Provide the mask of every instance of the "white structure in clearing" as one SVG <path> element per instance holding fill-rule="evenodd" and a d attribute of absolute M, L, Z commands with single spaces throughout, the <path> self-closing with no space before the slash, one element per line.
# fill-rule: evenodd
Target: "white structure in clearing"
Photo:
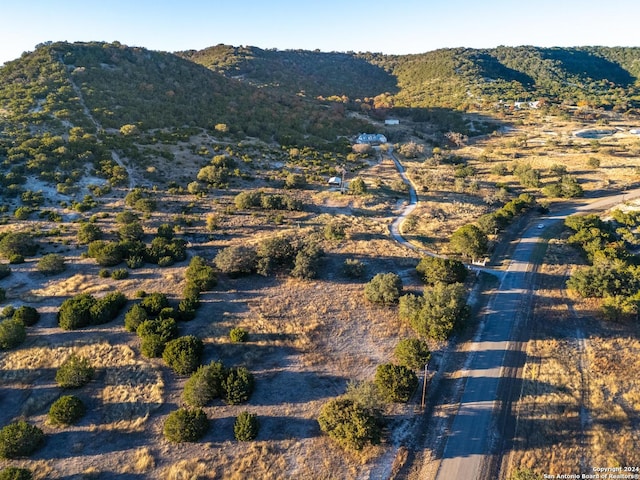
<path fill-rule="evenodd" d="M 384 135 L 380 134 L 367 134 L 363 133 L 358 136 L 355 143 L 362 144 L 379 144 L 386 143 L 387 139 Z"/>

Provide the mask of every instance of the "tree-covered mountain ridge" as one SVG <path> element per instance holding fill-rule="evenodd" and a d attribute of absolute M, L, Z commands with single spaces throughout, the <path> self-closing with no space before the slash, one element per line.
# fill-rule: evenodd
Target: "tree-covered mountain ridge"
<path fill-rule="evenodd" d="M 116 42 L 58 42 L 44 44 L 0 68 L 0 120 L 6 132 L 28 128 L 63 133 L 73 126 L 90 130 L 118 130 L 124 125 L 134 125 L 143 130 L 190 127 L 212 129 L 217 125 L 224 125 L 229 133 L 240 138 L 249 136 L 284 143 L 289 139 L 309 136 L 323 140 L 333 140 L 342 132 L 358 131 L 362 122 L 350 119 L 342 112 L 302 97 L 271 89 L 263 89 L 232 79 L 171 53 L 151 51 L 140 47 L 129 47 Z"/>
<path fill-rule="evenodd" d="M 218 45 L 199 51 L 181 52 L 177 54 L 225 75 L 265 87 L 285 89 L 291 92 L 323 97 L 344 96 L 354 99 L 389 94 L 379 101 L 402 107 L 455 107 L 490 102 L 547 99 L 551 101 L 577 102 L 582 101 L 598 106 L 613 106 L 617 103 L 640 102 L 640 47 L 604 47 L 546 48 L 527 46 L 486 49 L 452 48 L 411 55 L 388 55 L 376 53 L 346 53 L 297 50 L 265 50 L 255 47 L 238 47 Z"/>
<path fill-rule="evenodd" d="M 410 55 L 387 55 L 378 53 L 328 52 L 297 50 L 266 50 L 255 47 L 214 46 L 203 50 L 172 53 L 152 51 L 141 47 L 129 47 L 116 42 L 58 42 L 45 44 L 0 67 L 0 122 L 13 131 L 18 126 L 64 132 L 71 127 L 118 129 L 130 123 L 142 129 L 194 127 L 211 129 L 216 125 L 225 125 L 230 133 L 240 138 L 247 136 L 287 144 L 333 141 L 339 136 L 367 129 L 366 123 L 348 114 L 349 110 L 386 113 L 390 108 L 411 109 L 414 119 L 428 116 L 428 109 L 469 110 L 493 108 L 501 103 L 542 100 L 552 103 L 579 104 L 628 111 L 640 107 L 640 48 L 612 47 L 542 48 L 529 46 L 486 49 L 455 48 Z"/>

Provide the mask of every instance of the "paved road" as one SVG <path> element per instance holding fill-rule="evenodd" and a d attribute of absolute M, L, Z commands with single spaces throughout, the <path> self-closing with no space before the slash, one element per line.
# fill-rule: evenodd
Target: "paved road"
<path fill-rule="evenodd" d="M 437 480 L 463 479 L 468 480 L 491 478 L 488 469 L 488 455 L 495 454 L 502 455 L 501 451 L 496 451 L 494 443 L 498 438 L 495 422 L 499 413 L 496 407 L 500 404 L 498 396 L 500 382 L 514 380 L 504 376 L 506 368 L 515 366 L 506 364 L 507 353 L 514 338 L 520 316 L 528 307 L 527 299 L 531 289 L 531 277 L 526 274 L 532 270 L 532 256 L 540 234 L 548 227 L 572 214 L 603 211 L 625 200 L 640 197 L 640 188 L 625 193 L 595 200 L 585 200 L 540 219 L 536 224 L 525 231 L 515 249 L 508 267 L 495 294 L 491 298 L 486 308 L 482 324 L 472 346 L 472 352 L 466 363 L 466 370 L 462 373 L 467 378 L 457 414 L 448 433 L 439 469 L 436 476 Z"/>
<path fill-rule="evenodd" d="M 458 411 L 453 421 L 451 429 L 448 433 L 438 473 L 436 478 L 444 480 L 457 479 L 467 480 L 486 478 L 485 465 L 485 456 L 493 451 L 493 441 L 495 437 L 493 425 L 499 386 L 502 378 L 506 355 L 509 349 L 513 331 L 518 321 L 529 286 L 530 259 L 538 239 L 539 230 L 535 227 L 527 230 L 513 252 L 513 256 L 496 294 L 492 296 L 486 308 L 482 326 L 472 345 L 472 351 L 468 358 L 462 375 L 467 378 Z"/>
<path fill-rule="evenodd" d="M 500 439 L 495 424 L 498 417 L 499 394 L 502 382 L 516 381 L 505 376 L 505 372 L 514 372 L 516 365 L 509 365 L 505 360 L 517 358 L 512 355 L 507 355 L 517 331 L 519 316 L 526 311 L 531 287 L 532 256 L 536 245 L 540 240 L 540 234 L 548 227 L 575 213 L 600 212 L 626 200 L 640 197 L 640 188 L 623 193 L 597 199 L 582 200 L 540 219 L 524 232 L 513 253 L 506 272 L 502 272 L 499 288 L 489 301 L 483 313 L 483 318 L 473 343 L 462 374 L 466 380 L 458 410 L 447 436 L 436 478 L 440 480 L 462 479 L 471 480 L 490 478 L 491 474 L 488 470 L 488 460 L 492 454 L 502 454 L 496 446 Z M 391 156 L 404 182 L 409 186 L 410 202 L 401 216 L 396 219 L 390 227 L 391 235 L 397 242 L 423 254 L 434 255 L 433 253 L 410 244 L 400 233 L 400 225 L 417 206 L 417 195 L 400 162 L 390 150 Z"/>

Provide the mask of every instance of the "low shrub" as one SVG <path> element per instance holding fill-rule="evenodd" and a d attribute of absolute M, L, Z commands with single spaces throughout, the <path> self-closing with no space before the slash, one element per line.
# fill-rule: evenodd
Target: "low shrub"
<path fill-rule="evenodd" d="M 0 279 L 2 279 L 10 275 L 11 273 L 11 269 L 9 265 L 5 264 L 0 264 Z"/>
<path fill-rule="evenodd" d="M 239 414 L 234 423 L 234 435 L 237 441 L 250 441 L 256 439 L 259 429 L 259 423 L 256 414 L 252 414 L 248 412 L 244 411 Z"/>
<path fill-rule="evenodd" d="M 407 338 L 399 341 L 394 351 L 394 355 L 399 364 L 404 366 L 412 370 L 421 370 L 429 361 L 431 354 L 426 343 L 420 339 L 414 338 Z"/>
<path fill-rule="evenodd" d="M 200 291 L 207 291 L 214 287 L 217 283 L 217 278 L 214 270 L 211 266 L 207 265 L 202 257 L 196 256 L 191 259 L 189 266 L 186 268 L 185 276 L 186 280 L 196 285 Z"/>
<path fill-rule="evenodd" d="M 141 323 L 148 319 L 148 316 L 146 310 L 138 304 L 134 304 L 125 315 L 124 320 L 125 330 L 129 332 L 135 332 Z"/>
<path fill-rule="evenodd" d="M 40 314 L 34 307 L 26 306 L 21 306 L 14 311 L 12 317 L 14 320 L 18 320 L 22 322 L 26 326 L 32 326 L 38 322 L 40 318 Z"/>
<path fill-rule="evenodd" d="M 33 476 L 31 471 L 27 469 L 18 467 L 7 467 L 0 470 L 0 480 L 32 480 Z"/>
<path fill-rule="evenodd" d="M 170 413 L 164 423 L 163 432 L 166 439 L 174 443 L 189 442 L 194 442 L 203 437 L 209 428 L 209 422 L 205 413 L 202 409 L 188 409 L 182 408 Z"/>
<path fill-rule="evenodd" d="M 105 267 L 114 266 L 122 262 L 124 255 L 121 245 L 117 242 L 100 240 L 95 240 L 89 243 L 87 254 L 89 257 L 94 258 L 99 265 Z"/>
<path fill-rule="evenodd" d="M 38 245 L 30 234 L 22 232 L 9 232 L 0 238 L 0 256 L 6 258 L 10 259 L 10 263 L 22 263 L 20 262 L 11 262 L 12 258 L 22 257 L 35 255 L 38 249 Z"/>
<path fill-rule="evenodd" d="M 164 319 L 152 319 L 143 321 L 137 328 L 136 332 L 139 337 L 143 338 L 150 335 L 158 335 L 166 342 L 177 337 L 178 330 L 176 322 L 174 318 L 168 318 Z"/>
<path fill-rule="evenodd" d="M 404 366 L 389 364 L 378 365 L 375 376 L 375 383 L 382 398 L 389 402 L 404 402 L 408 401 L 418 385 L 418 380 L 414 371 Z"/>
<path fill-rule="evenodd" d="M 24 324 L 22 321 L 11 318 L 0 321 L 0 349 L 4 350 L 14 348 L 18 346 L 24 342 L 26 338 L 26 329 Z"/>
<path fill-rule="evenodd" d="M 348 259 L 344 262 L 342 272 L 346 277 L 354 279 L 358 279 L 363 278 L 366 270 L 366 265 L 361 261 L 357 259 Z"/>
<path fill-rule="evenodd" d="M 65 260 L 63 256 L 55 253 L 51 253 L 46 255 L 39 259 L 36 266 L 37 270 L 45 275 L 54 275 L 62 272 L 66 269 Z"/>
<path fill-rule="evenodd" d="M 116 269 L 111 272 L 111 278 L 115 280 L 121 280 L 125 279 L 129 277 L 129 272 L 128 270 L 124 268 L 119 268 L 121 269 Z"/>
<path fill-rule="evenodd" d="M 375 413 L 370 411 L 360 404 L 349 399 L 343 398 L 336 398 L 325 403 L 318 418 L 320 429 L 341 445 L 349 449 L 361 450 L 368 444 L 380 444 L 382 430 L 379 419 Z"/>
<path fill-rule="evenodd" d="M 48 413 L 48 418 L 53 425 L 69 425 L 74 424 L 86 413 L 86 408 L 83 402 L 78 397 L 71 395 L 65 395 L 56 400 L 51 406 Z"/>
<path fill-rule="evenodd" d="M 171 256 L 162 256 L 164 257 L 160 257 L 157 261 L 157 265 L 160 267 L 167 267 L 172 266 L 175 262 L 174 258 Z"/>
<path fill-rule="evenodd" d="M 65 330 L 74 330 L 91 324 L 91 308 L 96 302 L 95 298 L 89 294 L 80 294 L 66 300 L 62 303 L 57 315 L 59 326 Z"/>
<path fill-rule="evenodd" d="M 339 220 L 332 220 L 324 226 L 323 232 L 325 239 L 332 241 L 339 241 L 344 239 L 346 235 L 346 228 L 345 223 Z"/>
<path fill-rule="evenodd" d="M 383 304 L 384 305 L 391 305 L 397 303 L 402 293 L 403 287 L 401 278 L 395 273 L 382 273 L 375 275 L 371 281 L 365 285 L 365 296 L 370 302 Z"/>
<path fill-rule="evenodd" d="M 237 367 L 229 369 L 229 370 L 224 383 L 225 400 L 228 404 L 233 405 L 239 404 L 248 401 L 254 389 L 254 377 L 249 370 L 244 367 Z"/>
<path fill-rule="evenodd" d="M 228 373 L 227 370 L 221 362 L 213 362 L 207 365 L 199 367 L 191 376 L 185 384 L 182 396 L 183 400 L 190 406 L 195 407 L 203 407 L 209 404 L 211 401 L 224 395 L 224 383 Z"/>
<path fill-rule="evenodd" d="M 19 254 L 13 254 L 8 257 L 10 265 L 11 264 L 20 264 L 24 263 L 25 259 L 23 255 Z"/>
<path fill-rule="evenodd" d="M 165 307 L 160 311 L 158 315 L 158 319 L 162 320 L 167 319 L 174 319 L 176 315 L 176 310 L 172 307 Z"/>
<path fill-rule="evenodd" d="M 243 343 L 247 341 L 249 337 L 249 335 L 247 331 L 241 328 L 237 327 L 230 330 L 229 336 L 232 342 L 239 343 Z"/>
<path fill-rule="evenodd" d="M 165 294 L 156 292 L 145 295 L 140 303 L 140 306 L 145 309 L 147 313 L 151 316 L 157 316 L 163 308 L 169 307 L 169 301 Z"/>
<path fill-rule="evenodd" d="M 80 388 L 91 381 L 95 372 L 88 359 L 72 354 L 60 365 L 56 373 L 55 379 L 59 386 L 63 388 Z"/>
<path fill-rule="evenodd" d="M 13 459 L 13 458 L 29 456 L 39 448 L 44 443 L 45 435 L 41 429 L 22 420 L 9 424 L 0 430 L 0 458 Z"/>
<path fill-rule="evenodd" d="M 250 274 L 256 270 L 257 266 L 257 254 L 254 248 L 246 246 L 230 246 L 219 251 L 214 260 L 216 268 L 222 272 L 228 274 L 233 277 L 237 277 L 243 275 Z"/>
<path fill-rule="evenodd" d="M 124 307 L 127 301 L 125 295 L 120 292 L 112 292 L 107 294 L 103 297 L 96 300 L 94 304 L 90 308 L 90 325 L 98 325 L 106 323 L 114 319 Z"/>
<path fill-rule="evenodd" d="M 151 334 L 143 337 L 141 343 L 141 351 L 142 355 L 148 358 L 157 358 L 162 357 L 167 341 L 163 339 L 161 335 L 155 334 Z"/>
<path fill-rule="evenodd" d="M 196 370 L 200 364 L 203 351 L 203 344 L 201 340 L 194 336 L 184 336 L 168 342 L 166 345 L 162 355 L 163 360 L 179 375 L 186 375 L 190 374 Z"/>

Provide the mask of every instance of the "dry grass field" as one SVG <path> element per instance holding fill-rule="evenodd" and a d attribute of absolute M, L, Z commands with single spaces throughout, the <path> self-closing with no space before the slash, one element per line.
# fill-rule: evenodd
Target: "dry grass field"
<path fill-rule="evenodd" d="M 564 283 L 571 269 L 583 263 L 575 250 L 561 239 L 550 242 L 544 262 L 539 272 L 544 280 L 539 281 L 532 318 L 531 338 L 526 343 L 527 359 L 520 398 L 513 410 L 518 414 L 514 450 L 509 458 L 508 479 L 519 470 L 532 470 L 540 475 L 547 474 L 593 473 L 593 467 L 632 467 L 640 464 L 640 404 L 637 399 L 640 383 L 634 373 L 640 366 L 640 343 L 637 324 L 613 323 L 602 319 L 598 311 L 599 301 L 571 297 L 565 289 Z"/>
<path fill-rule="evenodd" d="M 319 278 L 305 282 L 285 276 L 229 278 L 222 274 L 214 291 L 204 293 L 196 319 L 179 324 L 180 335 L 197 334 L 205 343 L 204 361 L 222 360 L 228 366 L 244 365 L 256 376 L 256 389 L 248 404 L 232 406 L 219 402 L 205 408 L 212 427 L 202 441 L 192 444 L 172 444 L 163 439 L 162 426 L 167 414 L 182 405 L 181 392 L 187 377 L 176 376 L 161 360 L 142 357 L 139 338 L 123 329 L 123 315 L 105 325 L 68 332 L 57 327 L 56 312 L 63 300 L 81 292 L 99 296 L 120 289 L 133 304 L 137 291 L 164 292 L 173 301 L 180 300 L 187 261 L 163 268 L 147 265 L 131 271 L 127 280 L 102 279 L 95 261 L 80 256 L 86 248 L 75 245 L 77 224 L 70 220 L 60 225 L 39 221 L 14 222 L 1 228 L 62 228 L 44 240 L 44 251 L 64 254 L 68 270 L 50 278 L 37 273 L 34 259 L 12 267 L 12 274 L 0 283 L 8 291 L 6 304 L 35 306 L 43 316 L 38 324 L 29 328 L 26 342 L 16 349 L 0 352 L 0 425 L 21 417 L 41 427 L 47 435 L 46 445 L 30 458 L 0 463 L 32 468 L 35 478 L 298 479 L 362 479 L 389 470 L 379 462 L 393 461 L 398 435 L 388 434 L 391 440 L 356 453 L 345 451 L 321 434 L 316 419 L 323 402 L 344 392 L 349 381 L 371 380 L 377 365 L 390 361 L 397 340 L 412 334 L 398 319 L 396 309 L 373 306 L 364 300 L 363 284 L 376 273 L 393 271 L 401 275 L 407 291 L 418 291 L 417 254 L 395 244 L 389 236 L 389 225 L 407 199 L 392 161 L 372 159 L 370 167 L 358 173 L 366 182 L 370 192 L 363 196 L 342 195 L 319 184 L 295 193 L 307 206 L 303 212 L 240 212 L 233 209 L 233 187 L 215 198 L 161 193 L 162 211 L 142 216 L 148 238 L 164 221 L 179 224 L 178 234 L 189 240 L 189 254 L 212 260 L 218 250 L 231 245 L 255 244 L 267 236 L 289 233 L 303 238 L 336 218 L 346 226 L 346 238 L 338 241 L 323 240 L 325 255 Z M 536 361 L 527 365 L 520 411 L 521 448 L 513 458 L 513 466 L 538 467 L 550 458 L 549 472 L 561 466 L 627 464 L 638 449 L 638 387 L 626 367 L 637 364 L 639 344 L 634 333 L 587 316 L 589 305 L 569 301 L 558 284 L 540 285 L 536 314 L 536 338 L 530 339 L 528 353 Z M 506 186 L 510 197 L 524 191 L 513 174 L 494 174 L 497 163 L 511 169 L 514 161 L 527 162 L 542 170 L 544 182 L 552 165 L 561 164 L 578 177 L 587 192 L 608 186 L 624 186 L 638 178 L 640 139 L 623 132 L 594 142 L 570 136 L 585 125 L 555 118 L 536 118 L 535 112 L 516 119 L 516 130 L 473 140 L 454 152 L 476 170 L 472 177 L 456 178 L 453 165 L 406 160 L 410 175 L 432 180 L 419 189 L 421 203 L 404 232 L 415 242 L 446 254 L 449 234 L 499 205 L 500 185 Z M 73 352 L 89 358 L 97 373 L 93 382 L 76 392 L 88 405 L 88 413 L 77 425 L 61 429 L 47 423 L 49 405 L 64 393 L 54 382 L 56 368 Z M 233 435 L 234 418 L 245 409 L 258 415 L 262 427 L 256 441 L 236 442 Z M 106 231 L 115 231 L 114 215 L 124 208 L 121 191 L 105 198 L 95 222 Z M 566 273 L 564 245 L 556 244 L 548 250 L 563 260 L 561 265 L 548 260 L 542 271 L 561 279 Z M 346 259 L 359 259 L 368 267 L 363 280 L 347 279 L 340 271 Z M 187 151 L 179 154 L 181 173 L 191 178 L 197 172 Z M 229 341 L 229 330 L 239 325 L 250 334 L 248 343 L 236 344 Z M 414 410 L 409 407 L 390 407 L 391 429 Z M 136 175 L 151 180 L 172 167 L 164 164 Z M 588 415 L 580 410 L 588 370 Z M 206 216 L 216 215 L 216 229 L 206 229 Z M 598 157 L 600 168 L 588 167 L 590 157 Z M 620 128 L 636 126 L 620 121 Z"/>

